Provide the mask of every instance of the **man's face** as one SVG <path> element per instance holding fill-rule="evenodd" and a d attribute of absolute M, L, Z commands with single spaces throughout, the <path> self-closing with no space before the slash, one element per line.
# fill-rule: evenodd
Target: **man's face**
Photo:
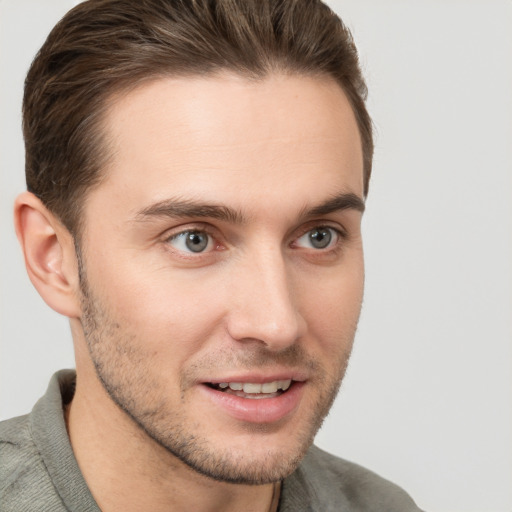
<path fill-rule="evenodd" d="M 112 399 L 157 442 L 199 472 L 217 479 L 235 482 L 260 483 L 278 480 L 291 472 L 309 447 L 336 394 L 348 360 L 361 305 L 363 285 L 363 259 L 360 229 L 363 183 L 361 144 L 354 115 L 340 86 L 327 79 L 275 75 L 258 82 L 227 74 L 208 78 L 159 79 L 115 99 L 106 120 L 105 131 L 114 152 L 103 183 L 89 193 L 85 206 L 85 227 L 82 236 L 83 333 L 98 376 Z"/>

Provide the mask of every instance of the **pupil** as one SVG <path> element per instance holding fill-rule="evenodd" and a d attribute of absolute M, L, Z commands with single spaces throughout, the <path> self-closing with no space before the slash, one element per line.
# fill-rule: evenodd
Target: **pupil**
<path fill-rule="evenodd" d="M 207 247 L 208 243 L 208 238 L 206 234 L 197 232 L 192 232 L 187 235 L 186 240 L 186 244 L 187 248 L 194 252 L 201 252 Z"/>
<path fill-rule="evenodd" d="M 326 228 L 320 228 L 322 229 L 317 229 L 311 232 L 310 237 L 311 242 L 314 248 L 323 248 L 327 247 L 330 243 L 332 238 L 332 235 L 330 230 Z"/>

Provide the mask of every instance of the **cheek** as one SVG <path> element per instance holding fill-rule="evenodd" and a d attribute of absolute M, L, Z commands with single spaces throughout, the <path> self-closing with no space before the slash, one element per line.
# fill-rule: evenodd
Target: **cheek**
<path fill-rule="evenodd" d="M 195 352 L 198 348 L 211 334 L 219 320 L 221 313 L 218 309 L 210 284 L 203 279 L 183 279 L 167 270 L 139 262 L 134 258 L 129 261 L 103 261 L 101 265 L 96 265 L 96 272 L 87 272 L 90 285 L 109 315 L 126 335 L 134 339 L 141 348 L 152 354 L 153 358 L 165 356 L 167 362 L 180 360 Z"/>
<path fill-rule="evenodd" d="M 335 346 L 351 344 L 357 325 L 360 313 L 363 295 L 364 283 L 364 271 L 362 259 L 349 267 L 334 269 L 329 276 L 317 281 L 312 280 L 303 290 L 304 303 L 303 310 L 309 331 L 322 341 L 326 349 Z M 305 288 L 309 290 L 306 294 Z"/>

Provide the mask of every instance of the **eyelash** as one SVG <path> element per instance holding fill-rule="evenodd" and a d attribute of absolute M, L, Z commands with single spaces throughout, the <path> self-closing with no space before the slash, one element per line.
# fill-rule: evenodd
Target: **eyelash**
<path fill-rule="evenodd" d="M 167 246 L 171 246 L 172 241 L 178 240 L 188 234 L 205 234 L 209 237 L 208 245 L 213 244 L 215 248 L 219 249 L 223 248 L 222 244 L 217 241 L 215 236 L 211 229 L 209 229 L 207 225 L 201 226 L 195 226 L 193 227 L 182 229 L 178 232 L 173 233 L 170 235 L 165 237 L 164 242 Z M 196 258 L 202 255 L 208 254 L 213 251 L 199 252 L 195 253 L 192 251 L 188 252 L 178 249 L 172 249 L 185 258 Z"/>
<path fill-rule="evenodd" d="M 165 237 L 164 241 L 167 246 L 172 246 L 171 242 L 178 240 L 186 235 L 201 234 L 205 234 L 209 237 L 208 245 L 215 245 L 210 250 L 194 252 L 195 251 L 186 251 L 172 247 L 172 250 L 179 254 L 183 258 L 188 259 L 204 257 L 217 249 L 222 250 L 226 247 L 216 239 L 215 235 L 208 225 L 196 226 L 184 229 Z M 329 247 L 323 248 L 311 248 L 313 254 L 317 254 L 319 256 L 323 254 L 336 254 L 341 250 L 342 242 L 349 238 L 345 230 L 325 224 L 310 224 L 306 229 L 302 230 L 300 234 L 288 245 L 293 248 L 301 248 L 297 245 L 297 241 L 304 237 L 309 233 L 316 231 L 328 230 L 332 233 L 338 238 Z"/>
<path fill-rule="evenodd" d="M 296 244 L 301 239 L 305 237 L 309 234 L 311 240 L 312 233 L 316 231 L 318 233 L 328 230 L 329 232 L 329 237 L 328 246 L 324 248 L 313 248 L 315 253 L 325 253 L 331 251 L 335 251 L 340 248 L 341 243 L 347 238 L 346 232 L 338 228 L 328 225 L 314 225 L 313 227 L 309 227 L 304 231 L 302 235 L 294 239 L 292 246 Z M 333 242 L 332 240 L 332 236 L 333 232 L 336 238 Z"/>

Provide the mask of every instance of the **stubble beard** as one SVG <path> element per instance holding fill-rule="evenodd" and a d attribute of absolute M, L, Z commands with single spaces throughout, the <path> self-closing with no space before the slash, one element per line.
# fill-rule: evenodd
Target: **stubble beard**
<path fill-rule="evenodd" d="M 279 481 L 288 476 L 295 470 L 313 442 L 338 393 L 349 359 L 355 327 L 348 342 L 344 344 L 347 348 L 339 357 L 336 374 L 327 375 L 320 363 L 312 360 L 297 346 L 280 355 L 280 362 L 301 362 L 315 377 L 316 398 L 310 409 L 309 421 L 304 421 L 301 427 L 293 432 L 296 439 L 293 450 L 284 453 L 278 449 L 266 452 L 265 456 L 253 461 L 245 450 L 219 450 L 208 438 L 208 426 L 197 429 L 176 406 L 172 407 L 163 392 L 157 376 L 151 374 L 151 362 L 141 340 L 127 332 L 109 314 L 108 309 L 95 298 L 88 284 L 81 259 L 79 257 L 83 332 L 97 376 L 110 398 L 143 432 L 167 451 L 197 472 L 217 481 L 240 484 L 261 485 Z M 260 353 L 244 359 L 269 363 L 275 359 L 275 353 Z M 248 425 L 247 430 L 254 429 L 255 440 L 265 444 L 265 427 Z"/>

